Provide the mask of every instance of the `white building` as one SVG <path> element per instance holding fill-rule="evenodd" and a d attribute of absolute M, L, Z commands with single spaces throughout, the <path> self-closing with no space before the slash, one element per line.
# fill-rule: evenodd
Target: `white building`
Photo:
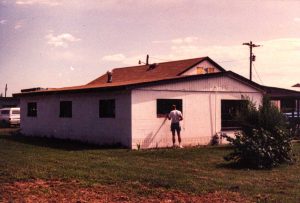
<path fill-rule="evenodd" d="M 258 104 L 260 103 L 263 93 L 261 86 L 231 71 L 226 71 L 208 57 L 200 58 L 114 69 L 112 73 L 108 73 L 85 85 L 73 87 L 52 89 L 34 89 L 17 94 L 21 101 L 21 132 L 26 135 L 52 137 L 77 140 L 103 145 L 108 144 L 120 144 L 129 148 L 137 148 L 138 144 L 142 148 L 163 147 L 172 145 L 170 122 L 165 116 L 170 110 L 172 104 L 176 104 L 183 113 L 184 119 L 181 123 L 182 131 L 182 145 L 189 145 L 208 144 L 214 134 L 224 131 L 229 133 L 237 127 L 233 119 L 232 113 L 241 105 L 245 98 L 249 98 Z"/>

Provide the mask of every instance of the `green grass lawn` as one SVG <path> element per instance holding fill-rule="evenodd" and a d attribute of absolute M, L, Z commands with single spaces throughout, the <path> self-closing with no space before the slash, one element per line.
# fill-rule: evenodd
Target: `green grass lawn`
<path fill-rule="evenodd" d="M 198 194 L 202 194 L 215 191 L 229 190 L 238 192 L 254 200 L 260 195 L 279 202 L 300 202 L 300 160 L 293 165 L 284 165 L 278 168 L 271 170 L 260 170 L 238 169 L 230 168 L 223 159 L 224 155 L 230 152 L 230 148 L 226 147 L 207 147 L 176 149 L 167 149 L 132 151 L 125 149 L 103 149 L 74 142 L 62 141 L 40 138 L 32 138 L 15 135 L 10 135 L 8 131 L 0 130 L 0 184 L 9 182 L 34 179 L 57 180 L 77 180 L 87 185 L 101 184 L 106 185 L 117 184 L 122 190 L 133 190 L 139 195 L 147 195 L 146 193 L 155 192 L 155 188 L 160 188 Z M 300 144 L 294 144 L 294 152 L 296 157 L 300 158 Z M 151 189 L 145 190 L 142 189 L 141 185 Z"/>

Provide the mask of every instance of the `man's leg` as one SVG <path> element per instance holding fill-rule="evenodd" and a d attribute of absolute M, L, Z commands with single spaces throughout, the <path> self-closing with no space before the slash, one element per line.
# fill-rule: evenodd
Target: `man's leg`
<path fill-rule="evenodd" d="M 177 132 L 178 137 L 178 141 L 180 145 L 181 143 L 181 138 L 180 131 Z"/>
<path fill-rule="evenodd" d="M 180 132 L 181 130 L 180 125 L 177 130 L 176 129 L 178 138 L 179 146 L 181 148 L 182 148 L 181 141 L 181 136 Z"/>
<path fill-rule="evenodd" d="M 175 130 L 172 131 L 172 136 L 173 146 L 175 146 L 175 140 L 176 142 L 175 137 Z"/>

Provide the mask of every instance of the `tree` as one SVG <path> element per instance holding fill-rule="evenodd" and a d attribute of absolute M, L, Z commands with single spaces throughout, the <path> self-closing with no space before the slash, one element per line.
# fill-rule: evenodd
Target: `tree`
<path fill-rule="evenodd" d="M 284 115 L 273 105 L 267 97 L 263 97 L 262 103 L 257 110 L 254 103 L 248 100 L 240 112 L 236 115 L 241 127 L 241 130 L 236 132 L 234 138 L 225 135 L 225 137 L 233 146 L 233 152 L 224 157 L 225 160 L 234 162 L 244 166 L 256 168 L 271 168 L 283 163 L 292 162 L 292 150 L 291 141 L 292 137 L 288 130 L 287 121 Z"/>

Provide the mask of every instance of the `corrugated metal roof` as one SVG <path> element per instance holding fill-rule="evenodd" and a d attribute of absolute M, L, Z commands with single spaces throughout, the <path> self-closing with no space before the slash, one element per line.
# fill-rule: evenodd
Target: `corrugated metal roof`
<path fill-rule="evenodd" d="M 214 64 L 220 71 L 225 71 L 223 68 L 214 62 L 208 57 L 201 57 L 199 58 L 189 59 L 183 60 L 166 62 L 153 64 L 136 66 L 120 68 L 116 68 L 112 70 L 112 83 L 127 83 L 131 82 L 134 83 L 137 81 L 145 81 L 154 80 L 178 76 L 185 72 L 199 63 L 205 60 L 207 60 Z M 88 85 L 101 85 L 107 83 L 107 74 L 105 74 L 87 84 Z"/>
<path fill-rule="evenodd" d="M 165 62 L 161 63 L 145 65 L 127 67 L 121 68 L 117 68 L 113 69 L 112 74 L 112 82 L 107 83 L 107 74 L 104 74 L 98 78 L 85 85 L 76 86 L 59 88 L 47 88 L 44 90 L 38 90 L 30 92 L 26 92 L 26 94 L 31 93 L 61 91 L 69 91 L 86 89 L 101 88 L 107 87 L 107 88 L 120 86 L 150 82 L 171 78 L 178 77 L 182 74 L 203 61 L 208 61 L 214 65 L 218 69 L 222 72 L 226 72 L 223 68 L 211 59 L 208 57 L 201 57 L 197 58 L 181 60 Z M 14 95 L 20 95 L 19 93 Z"/>
<path fill-rule="evenodd" d="M 30 92 L 15 94 L 15 96 L 23 96 L 30 95 L 47 94 L 57 93 L 74 92 L 78 92 L 83 93 L 81 92 L 98 91 L 121 90 L 132 89 L 138 87 L 158 84 L 162 84 L 172 82 L 179 82 L 189 80 L 200 80 L 209 78 L 227 76 L 239 81 L 261 91 L 263 91 L 260 85 L 241 76 L 235 73 L 230 71 L 222 72 L 208 74 L 196 75 L 189 75 L 170 77 L 158 79 L 152 79 L 144 80 L 146 79 L 132 81 L 105 83 L 90 84 L 86 85 L 70 87 L 60 88 L 54 88 L 40 91 Z"/>

